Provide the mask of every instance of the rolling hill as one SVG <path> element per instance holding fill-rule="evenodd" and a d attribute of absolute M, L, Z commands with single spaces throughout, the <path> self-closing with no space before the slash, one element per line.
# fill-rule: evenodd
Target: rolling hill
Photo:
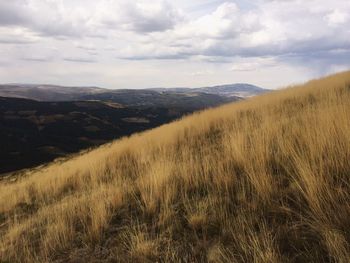
<path fill-rule="evenodd" d="M 187 93 L 192 93 L 197 92 L 216 95 L 227 97 L 237 97 L 246 98 L 258 95 L 272 91 L 270 90 L 261 88 L 254 85 L 249 84 L 245 83 L 239 83 L 235 84 L 221 85 L 216 86 L 197 88 L 157 88 L 151 90 L 164 92 Z"/>
<path fill-rule="evenodd" d="M 350 251 L 350 72 L 344 72 L 298 86 L 198 113 L 161 127 L 110 143 L 61 163 L 55 163 L 38 170 L 29 170 L 24 176 L 7 178 L 0 183 L 0 261 L 7 262 L 257 262 L 275 263 L 280 262 L 349 262 Z"/>
<path fill-rule="evenodd" d="M 249 84 L 241 83 L 236 84 L 222 85 L 218 86 L 208 87 L 197 89 L 210 94 L 216 94 L 218 95 L 232 97 L 230 96 L 245 97 L 250 97 L 262 94 L 270 91 L 272 90 L 265 89 Z"/>
<path fill-rule="evenodd" d="M 83 94 L 85 95 L 99 93 L 104 91 L 103 89 L 94 87 L 65 87 L 56 85 L 22 84 L 5 84 L 0 86 L 0 97 L 7 97 L 22 98 L 41 101 L 64 101 L 79 100 L 78 98 Z"/>

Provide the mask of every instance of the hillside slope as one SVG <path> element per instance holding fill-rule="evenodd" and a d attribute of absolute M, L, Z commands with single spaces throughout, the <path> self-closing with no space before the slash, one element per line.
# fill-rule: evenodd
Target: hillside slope
<path fill-rule="evenodd" d="M 34 171 L 14 182 L 4 181 L 0 183 L 0 261 L 9 262 L 260 262 L 348 262 L 350 253 L 350 72 L 345 72 L 293 88 L 195 114 L 184 119 L 141 134 L 117 141 L 58 165 L 54 164 L 42 170 Z"/>

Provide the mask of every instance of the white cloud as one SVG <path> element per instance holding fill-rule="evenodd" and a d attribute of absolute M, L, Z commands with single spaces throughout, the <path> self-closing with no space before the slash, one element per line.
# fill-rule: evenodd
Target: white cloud
<path fill-rule="evenodd" d="M 12 27 L 11 29 L 5 28 L 1 28 L 0 26 L 0 44 L 28 44 L 37 42 L 39 39 L 36 35 L 29 31 L 23 28 L 19 27 Z"/>
<path fill-rule="evenodd" d="M 328 14 L 326 17 L 327 20 L 329 25 L 332 26 L 337 26 L 343 24 L 347 22 L 349 18 L 349 13 L 344 12 L 337 9 L 335 9 L 335 10 Z"/>
<path fill-rule="evenodd" d="M 200 71 L 190 72 L 189 75 L 194 77 L 198 77 L 211 75 L 215 74 L 215 72 L 211 70 L 204 70 Z"/>
<path fill-rule="evenodd" d="M 275 58 L 271 57 L 264 57 L 260 58 L 249 58 L 241 59 L 238 61 L 233 63 L 233 66 L 231 67 L 231 71 L 235 72 L 244 71 L 254 71 L 265 68 L 269 67 L 273 67 L 278 65 L 278 63 Z"/>

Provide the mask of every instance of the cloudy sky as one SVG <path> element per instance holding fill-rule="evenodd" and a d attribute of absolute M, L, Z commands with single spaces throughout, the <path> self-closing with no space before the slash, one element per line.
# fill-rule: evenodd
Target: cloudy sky
<path fill-rule="evenodd" d="M 83 85 L 119 88 L 175 87 L 184 86 L 194 87 L 227 83 L 246 82 L 269 88 L 275 88 L 304 81 L 316 77 L 350 68 L 350 0 L 178 0 L 174 1 L 158 0 L 0 0 L 0 83 L 45 83 L 65 85 Z"/>

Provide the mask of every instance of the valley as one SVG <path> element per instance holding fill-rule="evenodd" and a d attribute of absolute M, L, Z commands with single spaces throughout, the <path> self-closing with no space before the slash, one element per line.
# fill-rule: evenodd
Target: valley
<path fill-rule="evenodd" d="M 0 98 L 0 174 L 12 172 L 32 167 L 88 149 L 134 133 L 156 127 L 197 111 L 235 101 L 240 101 L 241 97 L 230 95 L 224 96 L 219 94 L 202 92 L 198 90 L 187 89 L 180 92 L 172 90 L 108 90 L 99 88 L 81 87 L 65 87 L 50 85 L 18 85 L 0 85 L 0 95 L 9 96 Z M 265 92 L 261 88 L 259 92 Z"/>

